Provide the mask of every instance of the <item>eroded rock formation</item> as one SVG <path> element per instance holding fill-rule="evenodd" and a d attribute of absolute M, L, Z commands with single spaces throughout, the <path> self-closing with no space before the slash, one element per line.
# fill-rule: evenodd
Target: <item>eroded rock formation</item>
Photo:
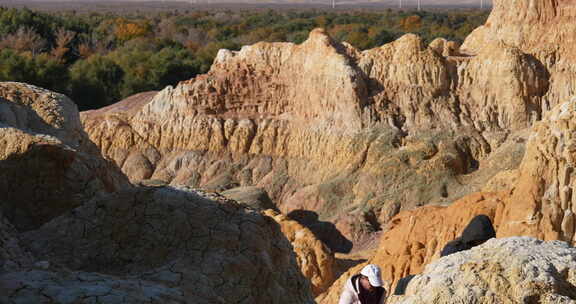
<path fill-rule="evenodd" d="M 306 278 L 310 279 L 312 286 L 312 291 L 315 296 L 320 294 L 328 289 L 328 288 L 336 279 L 334 272 L 334 255 L 329 248 L 316 237 L 309 229 L 290 219 L 284 215 L 268 208 L 264 214 L 274 219 L 280 225 L 282 232 L 288 239 L 291 243 L 296 256 L 299 267 Z"/>
<path fill-rule="evenodd" d="M 532 128 L 524 157 L 518 170 L 504 171 L 497 175 L 485 187 L 499 192 L 479 192 L 464 197 L 448 206 L 428 206 L 401 213 L 391 220 L 387 231 L 383 233 L 377 253 L 369 262 L 382 265 L 384 277 L 394 283 L 406 275 L 420 273 L 426 265 L 436 260 L 444 245 L 457 236 L 474 215 L 485 214 L 491 218 L 495 226 L 498 238 L 518 235 L 536 237 L 543 240 L 563 240 L 574 245 L 575 224 L 574 220 L 575 206 L 572 200 L 574 147 L 572 135 L 576 121 L 576 102 L 572 101 L 557 106 L 546 114 L 545 118 Z M 345 276 L 342 276 L 321 299 L 321 303 L 335 303 Z"/>
<path fill-rule="evenodd" d="M 569 102 L 563 103 L 548 113 L 543 121 L 536 123 L 528 143 L 526 154 L 518 171 L 518 177 L 504 210 L 502 227 L 498 230 L 498 236 L 528 235 L 547 240 L 561 239 L 572 243 L 576 242 L 575 234 L 576 224 L 575 218 L 576 208 L 576 199 L 572 191 L 575 186 L 576 146 L 576 138 L 573 133 L 576 125 L 576 98 Z"/>
<path fill-rule="evenodd" d="M 290 243 L 282 233 L 278 223 L 256 210 L 217 194 L 196 191 L 186 187 L 167 187 L 153 181 L 146 181 L 151 187 L 130 185 L 118 168 L 103 160 L 95 147 L 83 133 L 77 111 L 72 102 L 63 96 L 28 85 L 13 83 L 0 83 L 0 157 L 1 181 L 0 212 L 0 303 L 229 303 L 242 299 L 251 303 L 313 303 L 310 281 L 303 276 Z M 316 249 L 312 253 L 319 255 L 323 252 Z M 326 268 L 322 270 L 323 277 L 327 278 Z"/>
<path fill-rule="evenodd" d="M 155 94 L 143 95 L 100 110 L 83 113 L 83 125 L 104 156 L 124 171 L 132 182 L 147 180 L 219 190 L 250 186 L 264 188 L 281 212 L 330 222 L 351 240 L 385 227 L 378 252 L 369 262 L 383 266 L 385 279 L 394 282 L 401 277 L 426 271 L 423 266 L 435 261 L 444 244 L 456 237 L 475 214 L 486 214 L 494 221 L 498 236 L 523 235 L 574 242 L 576 212 L 573 201 L 573 138 L 575 103 L 560 104 L 574 95 L 574 0 L 538 0 L 505 2 L 497 1 L 488 22 L 469 37 L 462 46 L 440 39 L 426 47 L 417 36 L 409 34 L 390 44 L 362 52 L 345 43 L 334 42 L 323 30 L 314 30 L 303 44 L 259 43 L 236 52 L 221 50 L 210 72 Z M 311 278 L 315 294 L 327 288 L 321 281 L 330 277 L 320 265 L 326 252 L 317 250 L 315 239 L 301 248 L 296 230 L 304 230 L 280 214 L 272 214 L 292 243 L 285 240 L 273 220 L 216 195 L 209 200 L 186 187 L 129 188 L 111 195 L 101 194 L 83 206 L 70 211 L 101 190 L 121 189 L 126 182 L 109 171 L 101 160 L 83 163 L 83 158 L 95 156 L 70 108 L 50 101 L 63 99 L 23 86 L 48 104 L 38 108 L 16 94 L 2 93 L 2 156 L 3 188 L 10 189 L 5 181 L 18 179 L 21 168 L 45 166 L 31 189 L 43 189 L 44 172 L 57 171 L 56 184 L 34 193 L 26 183 L 16 183 L 27 196 L 22 198 L 10 193 L 1 199 L 4 215 L 19 230 L 42 228 L 19 235 L 9 225 L 0 232 L 7 245 L 0 260 L 11 272 L 0 274 L 0 282 L 12 282 L 20 270 L 35 267 L 34 280 L 51 280 L 67 271 L 75 276 L 97 271 L 98 280 L 115 277 L 131 287 L 134 279 L 165 288 L 150 296 L 179 301 L 181 295 L 201 303 L 219 297 L 225 303 L 243 297 L 253 302 L 284 302 L 288 293 L 296 304 L 310 301 L 306 282 L 300 274 L 290 248 L 299 248 L 300 269 Z M 506 301 L 534 300 L 553 302 L 573 298 L 573 273 L 561 270 L 574 261 L 564 261 L 565 247 L 515 239 L 508 241 L 497 240 L 464 254 L 475 262 L 450 269 L 447 279 L 462 275 L 465 279 L 459 289 L 483 302 L 486 296 L 468 290 L 473 283 L 492 291 L 495 281 L 505 280 L 508 288 L 527 282 L 525 293 L 493 292 Z M 489 263 L 482 259 L 492 248 L 498 258 L 517 253 L 520 261 L 531 257 L 509 245 L 520 243 L 537 251 L 543 248 L 555 251 L 558 275 L 543 285 L 518 276 L 506 262 Z M 435 281 L 425 274 L 413 283 L 441 303 L 452 294 L 441 287 L 445 279 Z M 317 299 L 322 303 L 335 303 L 346 274 Z M 48 261 L 48 269 L 30 265 L 27 249 Z M 51 197 L 61 188 L 72 189 L 59 206 Z M 431 265 L 430 273 L 447 267 L 443 259 Z M 0 287 L 11 291 L 27 289 L 6 283 Z M 215 294 L 222 283 L 230 293 Z M 486 269 L 487 277 L 477 276 L 477 269 Z M 411 290 L 408 297 L 418 298 L 418 290 Z M 72 270 L 50 268 L 52 263 Z M 95 176 L 96 185 L 84 187 Z M 345 251 L 341 245 L 332 245 L 333 249 Z M 423 208 L 400 212 L 424 204 Z M 555 292 L 561 287 L 569 293 Z M 482 189 L 493 192 L 473 193 Z"/>
<path fill-rule="evenodd" d="M 257 186 L 265 189 L 283 213 L 301 209 L 317 212 L 322 219 L 335 222 L 347 238 L 354 239 L 377 229 L 398 211 L 425 204 L 451 201 L 475 190 L 501 170 L 517 168 L 518 159 L 482 164 L 501 146 L 510 146 L 512 134 L 528 127 L 541 116 L 541 99 L 548 87 L 548 75 L 545 66 L 516 48 L 497 43 L 475 57 L 461 56 L 455 44 L 436 40 L 429 48 L 415 35 L 406 35 L 394 42 L 375 49 L 360 52 L 348 44 L 335 42 L 318 28 L 300 46 L 289 43 L 259 43 L 235 52 L 221 50 L 208 73 L 165 89 L 146 102 L 139 103 L 124 101 L 113 107 L 83 113 L 83 122 L 92 140 L 101 148 L 103 155 L 112 160 L 134 181 L 148 178 L 220 191 L 240 186 Z"/>
<path fill-rule="evenodd" d="M 468 36 L 461 48 L 465 53 L 476 54 L 485 46 L 494 43 L 502 43 L 517 48 L 524 53 L 532 56 L 546 67 L 550 75 L 550 87 L 542 103 L 543 110 L 548 110 L 555 106 L 568 100 L 576 94 L 576 71 L 575 67 L 576 57 L 575 46 L 576 38 L 573 33 L 576 29 L 576 25 L 573 21 L 576 16 L 576 3 L 572 0 L 532 0 L 528 1 L 514 0 L 512 1 L 493 1 L 494 7 L 490 16 L 485 25 L 478 28 Z"/>

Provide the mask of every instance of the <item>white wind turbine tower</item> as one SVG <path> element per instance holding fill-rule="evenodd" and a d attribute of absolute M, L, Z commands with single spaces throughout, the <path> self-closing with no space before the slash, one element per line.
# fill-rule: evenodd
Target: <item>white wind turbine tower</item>
<path fill-rule="evenodd" d="M 335 0 L 332 0 L 331 3 L 333 10 L 335 7 Z"/>
<path fill-rule="evenodd" d="M 402 0 L 399 0 L 399 7 L 401 10 L 402 6 Z"/>
<path fill-rule="evenodd" d="M 422 10 L 421 9 L 421 0 L 418 0 L 418 11 Z"/>
<path fill-rule="evenodd" d="M 480 7 L 482 10 L 484 5 L 483 4 L 483 0 L 480 0 Z"/>

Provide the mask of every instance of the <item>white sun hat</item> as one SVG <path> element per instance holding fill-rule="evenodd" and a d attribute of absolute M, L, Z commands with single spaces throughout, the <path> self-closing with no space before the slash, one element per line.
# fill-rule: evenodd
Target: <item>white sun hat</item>
<path fill-rule="evenodd" d="M 383 284 L 381 277 L 381 272 L 380 268 L 376 265 L 372 264 L 368 264 L 370 265 L 366 265 L 361 271 L 360 274 L 366 276 L 369 280 L 370 284 L 374 287 L 381 287 Z"/>

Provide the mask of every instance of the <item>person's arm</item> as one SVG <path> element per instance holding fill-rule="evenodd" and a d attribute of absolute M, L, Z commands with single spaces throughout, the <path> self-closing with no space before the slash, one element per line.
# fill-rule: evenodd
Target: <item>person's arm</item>
<path fill-rule="evenodd" d="M 354 304 L 355 302 L 355 296 L 354 291 L 350 288 L 349 284 L 350 284 L 349 278 L 344 285 L 338 304 Z"/>
<path fill-rule="evenodd" d="M 346 288 L 345 287 L 340 297 L 338 304 L 352 304 L 355 302 L 355 298 L 353 292 L 350 290 Z"/>

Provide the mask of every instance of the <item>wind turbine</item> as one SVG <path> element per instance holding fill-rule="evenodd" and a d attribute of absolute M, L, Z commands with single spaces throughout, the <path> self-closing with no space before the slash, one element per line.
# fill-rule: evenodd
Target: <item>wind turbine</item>
<path fill-rule="evenodd" d="M 418 0 L 418 11 L 422 10 L 421 9 L 421 0 Z"/>
<path fill-rule="evenodd" d="M 482 10 L 484 5 L 483 4 L 483 0 L 480 0 L 480 7 Z"/>
<path fill-rule="evenodd" d="M 335 6 L 335 0 L 332 0 L 332 7 L 334 10 Z"/>
<path fill-rule="evenodd" d="M 399 8 L 402 9 L 402 0 L 399 0 Z"/>

